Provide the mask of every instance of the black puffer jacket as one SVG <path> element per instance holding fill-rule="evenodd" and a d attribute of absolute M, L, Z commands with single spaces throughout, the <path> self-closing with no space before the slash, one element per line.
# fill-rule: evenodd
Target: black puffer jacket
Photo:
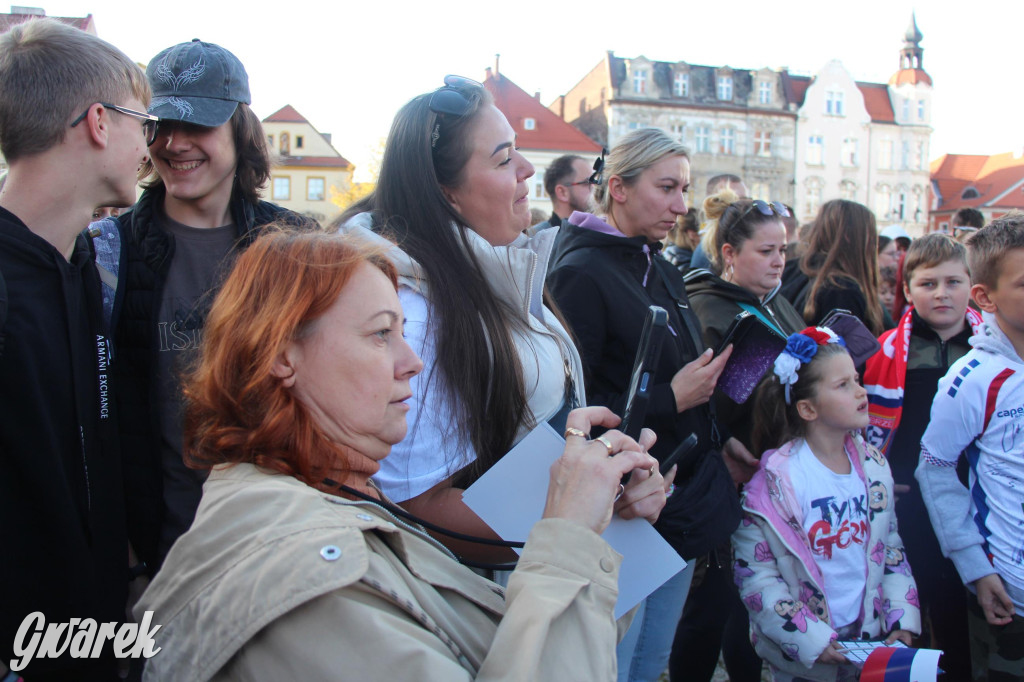
<path fill-rule="evenodd" d="M 668 310 L 670 330 L 661 351 L 645 426 L 657 432 L 658 441 L 650 453 L 663 460 L 692 432 L 699 437 L 697 453 L 716 459 L 715 466 L 726 469 L 717 450 L 722 443 L 708 404 L 678 413 L 670 382 L 675 373 L 705 350 L 699 338 L 699 323 L 688 306 L 683 282 L 678 270 L 657 253 L 661 244 L 648 244 L 644 237 L 629 238 L 611 235 L 565 223 L 559 253 L 547 280 L 550 291 L 574 333 L 583 362 L 588 404 L 607 406 L 621 416 L 624 409 L 633 365 L 648 307 L 655 304 Z M 686 539 L 663 530 L 673 525 L 673 512 L 682 502 L 680 494 L 671 497 L 657 525 L 669 542 L 686 558 L 699 556 L 715 545 L 694 548 Z M 739 519 L 738 509 L 722 503 L 722 515 L 735 515 L 734 529 Z M 682 316 L 689 317 L 689 328 Z"/>
<path fill-rule="evenodd" d="M 133 480 L 143 479 L 147 482 L 128 492 L 129 499 L 162 500 L 162 478 L 152 473 L 161 471 L 160 422 L 157 373 L 158 361 L 157 317 L 164 285 L 174 254 L 175 238 L 154 225 L 154 214 L 162 207 L 165 191 L 162 185 L 145 192 L 133 209 L 119 217 L 124 254 L 115 303 L 115 371 L 118 379 L 121 439 L 128 465 L 141 468 Z M 232 220 L 239 234 L 233 256 L 251 244 L 267 224 L 277 221 L 307 229 L 315 228 L 316 222 L 269 202 L 249 203 L 235 192 L 230 205 Z M 149 541 L 134 549 L 153 571 L 159 564 L 158 550 L 164 506 L 149 504 L 150 514 L 129 521 L 140 530 L 133 537 L 145 536 Z M 204 479 L 182 465 L 182 476 L 193 476 L 200 488 Z M 208 307 L 215 293 L 210 291 L 205 302 Z"/>
<path fill-rule="evenodd" d="M 701 322 L 704 341 L 709 346 L 717 349 L 736 316 L 746 310 L 740 304 L 751 306 L 775 324 L 779 332 L 786 336 L 799 331 L 807 326 L 800 315 L 786 299 L 780 295 L 778 287 L 762 301 L 748 290 L 726 281 L 706 269 L 690 270 L 685 277 L 686 289 L 694 311 Z M 753 397 L 741 406 L 720 392 L 716 392 L 717 415 L 721 424 L 749 449 L 752 420 Z"/>

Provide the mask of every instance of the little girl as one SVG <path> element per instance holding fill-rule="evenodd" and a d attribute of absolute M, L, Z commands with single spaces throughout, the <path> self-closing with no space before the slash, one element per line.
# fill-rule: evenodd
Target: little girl
<path fill-rule="evenodd" d="M 774 681 L 857 679 L 858 672 L 844 657 L 835 640 L 884 638 L 909 644 L 911 634 L 921 631 L 916 587 L 896 527 L 892 477 L 886 460 L 859 435 L 868 424 L 868 400 L 842 339 L 829 329 L 817 326 L 790 336 L 770 375 L 763 380 L 756 395 L 753 443 L 757 452 L 764 452 L 759 470 L 744 489 L 744 519 L 733 537 L 735 581 L 750 615 L 755 649 L 770 664 Z"/>

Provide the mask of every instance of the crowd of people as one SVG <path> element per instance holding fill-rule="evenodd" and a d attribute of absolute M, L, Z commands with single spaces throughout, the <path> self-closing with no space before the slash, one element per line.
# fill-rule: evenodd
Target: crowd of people
<path fill-rule="evenodd" d="M 572 154 L 550 164 L 543 181 L 554 207 L 547 220 L 531 219 L 528 182 L 535 170 L 517 149 L 515 131 L 480 83 L 454 75 L 408 102 L 395 116 L 374 191 L 328 226 L 261 200 L 272 164 L 241 62 L 224 47 L 196 40 L 159 51 L 144 73 L 113 45 L 53 20 L 39 18 L 0 35 L 0 147 L 10 167 L 0 189 L 0 539 L 0 681 L 225 679 L 594 680 L 710 680 L 721 655 L 731 679 L 818 680 L 858 679 L 841 642 L 867 640 L 941 649 L 946 680 L 1024 680 L 1024 437 L 1017 443 L 1024 406 L 1024 214 L 958 216 L 953 236 L 879 229 L 871 210 L 853 200 L 829 200 L 805 226 L 783 202 L 749 195 L 742 178 L 724 173 L 709 180 L 700 211 L 688 205 L 691 160 L 685 147 L 654 127 L 628 133 L 594 163 Z M 463 500 L 463 492 L 533 431 L 550 425 L 566 442 L 551 470 L 543 517 L 526 538 L 500 538 Z M 620 557 L 601 536 L 613 515 L 650 523 L 686 566 L 616 621 Z M 26 619 L 37 613 L 68 630 L 153 616 L 159 650 L 147 659 L 120 660 L 113 646 L 60 648 L 48 631 L 39 656 L 25 653 Z M 757 389 L 742 401 L 718 384 L 737 347 L 729 341 L 735 320 L 753 317 L 782 347 L 748 379 Z M 668 314 L 665 341 L 653 364 L 642 431 L 634 438 L 619 430 L 650 305 Z M 667 459 L 696 440 L 678 464 Z"/>

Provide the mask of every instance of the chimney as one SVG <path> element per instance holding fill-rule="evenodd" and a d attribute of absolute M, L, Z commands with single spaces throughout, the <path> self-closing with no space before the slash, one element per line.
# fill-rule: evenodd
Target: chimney
<path fill-rule="evenodd" d="M 495 53 L 494 71 L 494 75 L 497 79 L 500 75 L 499 63 L 500 59 L 500 54 Z"/>
<path fill-rule="evenodd" d="M 490 67 L 486 67 L 485 70 L 485 80 L 488 80 L 492 78 L 492 68 Z"/>
<path fill-rule="evenodd" d="M 535 95 L 534 96 L 535 100 L 539 102 L 541 98 L 541 94 L 540 91 L 535 91 Z"/>

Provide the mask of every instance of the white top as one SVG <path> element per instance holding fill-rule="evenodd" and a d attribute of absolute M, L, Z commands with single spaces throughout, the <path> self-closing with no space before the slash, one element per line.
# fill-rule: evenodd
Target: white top
<path fill-rule="evenodd" d="M 802 441 L 794 457 L 789 472 L 793 489 L 803 513 L 803 528 L 808 538 L 814 559 L 824 578 L 824 592 L 831 614 L 831 626 L 837 630 L 860 619 L 867 574 L 867 542 L 870 536 L 868 491 L 851 463 L 850 474 L 837 474 L 827 467 L 814 455 L 806 441 Z"/>
<path fill-rule="evenodd" d="M 424 296 L 402 285 L 399 295 L 405 317 L 405 338 L 424 362 L 424 371 L 411 380 L 412 397 L 407 403 L 410 407 L 407 417 L 409 428 L 406 436 L 380 464 L 380 471 L 373 477 L 386 495 L 396 502 L 402 502 L 426 491 L 474 461 L 476 456 L 465 428 L 454 419 L 439 382 L 444 380 L 434 369 L 436 365 L 435 334 L 429 324 L 429 305 Z M 531 314 L 529 321 L 534 333 L 526 335 L 513 331 L 513 340 L 518 350 L 522 367 L 528 408 L 532 418 L 521 424 L 515 440 L 519 441 L 536 425 L 551 418 L 562 406 L 565 388 L 565 358 L 573 347 L 568 336 L 549 309 L 543 308 L 544 324 Z"/>

